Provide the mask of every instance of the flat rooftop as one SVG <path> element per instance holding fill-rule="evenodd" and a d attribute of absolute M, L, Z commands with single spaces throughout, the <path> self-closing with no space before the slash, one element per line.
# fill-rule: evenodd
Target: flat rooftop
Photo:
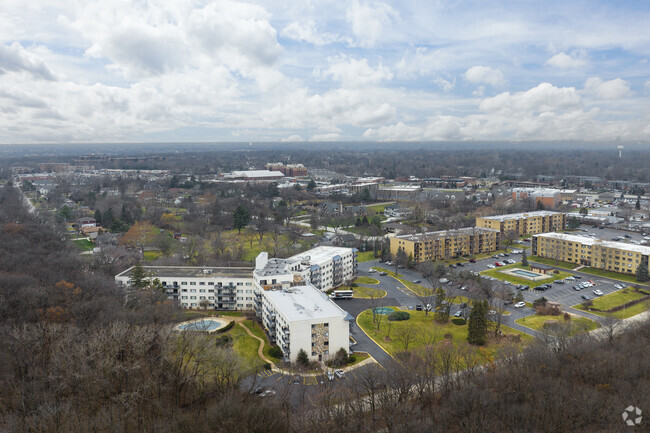
<path fill-rule="evenodd" d="M 522 219 L 532 217 L 558 215 L 562 214 L 559 212 L 547 211 L 543 210 L 541 211 L 536 211 L 520 213 L 508 214 L 492 216 L 482 217 L 480 218 L 484 219 L 502 221 L 510 220 L 515 219 Z"/>
<path fill-rule="evenodd" d="M 292 262 L 287 259 L 270 258 L 263 269 L 255 269 L 255 274 L 261 276 L 269 276 L 290 274 L 291 273 L 288 269 L 288 265 Z"/>
<path fill-rule="evenodd" d="M 244 177 L 248 178 L 265 177 L 275 177 L 280 178 L 285 176 L 279 171 L 259 170 L 247 170 L 245 171 L 234 171 L 230 174 L 234 177 Z"/>
<path fill-rule="evenodd" d="M 490 232 L 499 233 L 500 230 L 477 227 L 468 227 L 464 228 L 423 233 L 405 235 L 397 236 L 394 238 L 415 241 L 421 241 L 430 239 L 450 237 L 450 236 L 469 235 L 476 233 L 488 233 Z"/>
<path fill-rule="evenodd" d="M 143 269 L 151 275 L 160 278 L 212 278 L 216 277 L 237 278 L 252 278 L 253 268 L 208 267 L 167 266 L 143 266 Z M 117 277 L 130 277 L 133 269 L 132 267 L 117 275 Z"/>
<path fill-rule="evenodd" d="M 333 256 L 337 255 L 342 256 L 351 252 L 352 252 L 353 248 L 325 246 L 319 246 L 299 254 L 293 256 L 285 260 L 292 262 L 302 260 L 308 256 L 310 264 L 320 264 L 331 260 Z"/>
<path fill-rule="evenodd" d="M 561 233 L 552 232 L 541 234 L 533 235 L 533 237 L 542 237 L 562 240 L 579 243 L 585 245 L 598 245 L 609 248 L 613 248 L 633 252 L 637 252 L 646 255 L 650 255 L 650 247 L 626 243 L 622 242 L 608 241 L 587 237 L 572 235 Z"/>
<path fill-rule="evenodd" d="M 273 304 L 278 311 L 290 321 L 336 318 L 338 317 L 345 318 L 348 314 L 336 304 L 330 300 L 326 294 L 321 292 L 311 285 L 306 285 L 302 286 L 295 286 L 287 290 L 277 290 L 265 291 L 263 295 Z"/>

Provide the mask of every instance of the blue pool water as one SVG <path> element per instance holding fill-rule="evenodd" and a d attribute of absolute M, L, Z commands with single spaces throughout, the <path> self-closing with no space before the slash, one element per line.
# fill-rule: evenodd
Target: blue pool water
<path fill-rule="evenodd" d="M 394 311 L 392 308 L 388 307 L 376 307 L 374 310 L 375 314 L 382 315 L 387 315 L 393 312 Z"/>
<path fill-rule="evenodd" d="M 542 276 L 538 273 L 536 273 L 524 270 L 518 269 L 514 270 L 512 270 L 512 273 L 514 273 L 531 278 L 536 278 Z"/>
<path fill-rule="evenodd" d="M 196 322 L 181 324 L 177 326 L 179 330 L 204 331 L 212 331 L 218 329 L 224 325 L 219 321 L 214 320 L 210 319 L 204 319 Z"/>

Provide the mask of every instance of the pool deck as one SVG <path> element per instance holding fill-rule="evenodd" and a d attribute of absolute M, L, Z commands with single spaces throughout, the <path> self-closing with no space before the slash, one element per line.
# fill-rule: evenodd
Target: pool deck
<path fill-rule="evenodd" d="M 521 271 L 521 269 L 513 268 L 515 269 L 508 269 L 500 271 L 501 273 L 515 277 L 524 279 L 536 282 L 539 281 L 548 279 L 552 277 L 551 275 L 543 274 L 526 270 L 527 273 L 533 273 L 539 276 L 533 277 L 526 275 L 522 273 L 518 273 L 517 271 Z"/>

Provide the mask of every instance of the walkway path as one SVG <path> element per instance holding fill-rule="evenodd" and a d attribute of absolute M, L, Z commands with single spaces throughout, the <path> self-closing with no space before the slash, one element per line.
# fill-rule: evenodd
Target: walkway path
<path fill-rule="evenodd" d="M 260 344 L 258 348 L 258 356 L 272 367 L 270 368 L 275 371 L 278 370 L 274 362 L 270 360 L 265 356 L 263 352 L 265 341 L 261 338 L 253 334 L 249 328 L 243 323 L 243 320 L 237 320 L 238 324 L 248 333 L 248 335 L 260 341 Z"/>

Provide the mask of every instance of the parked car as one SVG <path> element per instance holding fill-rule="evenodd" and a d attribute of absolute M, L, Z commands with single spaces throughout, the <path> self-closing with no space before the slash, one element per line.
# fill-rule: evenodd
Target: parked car
<path fill-rule="evenodd" d="M 415 309 L 417 310 L 415 311 L 421 311 L 423 310 L 423 306 L 421 305 L 416 305 Z"/>
<path fill-rule="evenodd" d="M 335 373 L 329 370 L 328 370 L 326 374 L 329 381 L 333 381 L 335 377 Z"/>
<path fill-rule="evenodd" d="M 368 270 L 368 273 L 373 273 L 377 272 L 376 270 L 371 268 L 371 269 Z"/>
<path fill-rule="evenodd" d="M 526 306 L 525 302 L 521 301 L 517 303 L 513 306 L 516 308 L 521 308 Z"/>
<path fill-rule="evenodd" d="M 583 289 L 578 285 L 574 285 L 573 288 L 575 291 L 579 291 Z"/>
<path fill-rule="evenodd" d="M 553 282 L 556 284 L 564 284 L 566 283 L 562 280 L 557 280 Z"/>
<path fill-rule="evenodd" d="M 503 266 L 504 265 L 500 262 L 496 262 L 495 261 L 494 266 L 499 267 Z"/>
<path fill-rule="evenodd" d="M 387 273 L 383 271 L 378 274 L 381 276 L 386 276 L 387 274 Z"/>
<path fill-rule="evenodd" d="M 462 267 L 465 265 L 461 262 L 457 262 L 456 265 Z"/>
<path fill-rule="evenodd" d="M 614 284 L 614 286 L 616 289 L 620 289 L 618 290 L 625 288 L 622 285 L 618 284 Z"/>
<path fill-rule="evenodd" d="M 529 290 L 529 286 L 528 285 L 524 285 L 519 289 L 523 291 L 525 290 Z"/>
<path fill-rule="evenodd" d="M 465 291 L 467 290 L 467 286 L 461 286 L 460 289 L 461 290 Z"/>
<path fill-rule="evenodd" d="M 450 281 L 446 278 L 441 278 L 439 281 L 439 282 L 445 284 L 443 283 L 447 283 Z"/>
<path fill-rule="evenodd" d="M 335 373 L 336 377 L 341 378 L 343 378 L 345 376 L 345 372 L 344 371 L 339 369 L 340 370 L 336 370 Z"/>
<path fill-rule="evenodd" d="M 455 268 L 458 267 L 454 264 L 450 264 L 449 267 L 451 268 Z"/>
<path fill-rule="evenodd" d="M 495 267 L 496 266 L 492 264 L 488 264 L 487 267 L 490 269 L 494 269 Z"/>
<path fill-rule="evenodd" d="M 417 279 L 412 281 L 414 282 L 412 283 L 417 283 L 415 284 L 421 283 L 421 280 Z"/>
<path fill-rule="evenodd" d="M 453 315 L 456 317 L 461 317 L 462 315 L 462 311 L 458 310 L 460 311 L 458 311 Z"/>
<path fill-rule="evenodd" d="M 573 275 L 573 278 L 576 279 L 582 279 L 582 276 L 578 275 Z"/>
<path fill-rule="evenodd" d="M 604 294 L 601 290 L 597 289 L 593 290 L 594 295 L 599 296 L 603 296 Z"/>
<path fill-rule="evenodd" d="M 585 294 L 580 297 L 585 300 L 590 300 L 591 298 L 587 295 Z"/>
<path fill-rule="evenodd" d="M 472 258 L 468 260 L 470 261 L 468 262 L 472 263 L 476 263 L 476 259 Z"/>

